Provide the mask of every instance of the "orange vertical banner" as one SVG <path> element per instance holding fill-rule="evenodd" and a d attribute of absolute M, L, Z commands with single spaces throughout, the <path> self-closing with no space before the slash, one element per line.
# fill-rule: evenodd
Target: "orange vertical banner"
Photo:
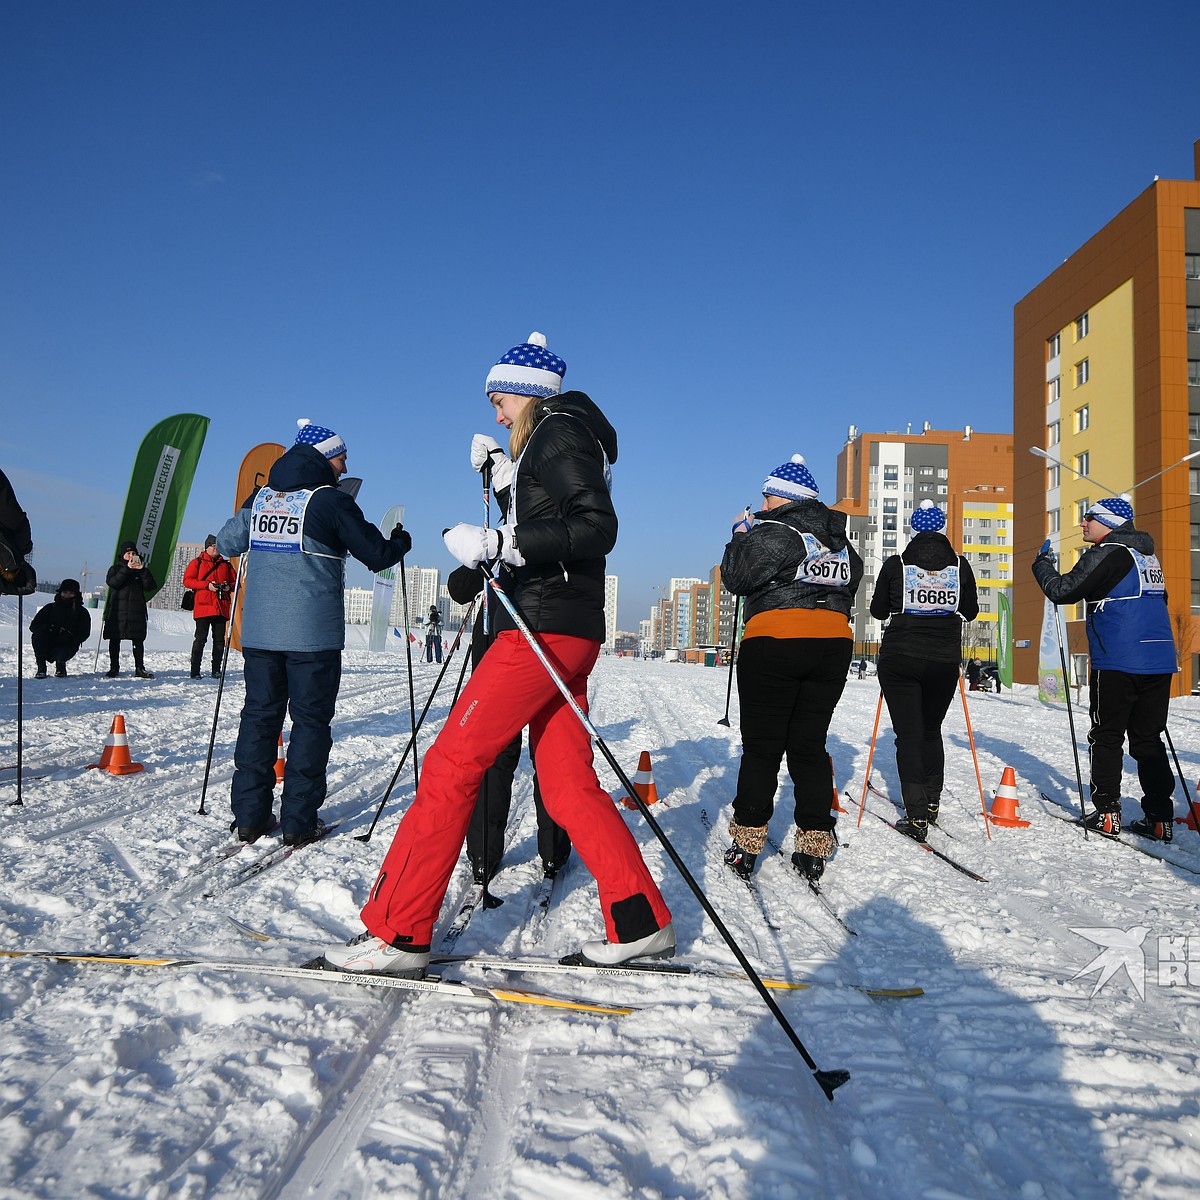
<path fill-rule="evenodd" d="M 234 508 L 235 513 L 241 508 L 257 489 L 266 483 L 271 467 L 285 452 L 285 447 L 277 443 L 262 443 L 252 448 L 245 456 L 239 469 Z M 230 623 L 229 642 L 231 648 L 241 650 L 240 629 L 246 582 L 244 575 L 238 593 L 236 607 Z M 234 559 L 234 568 L 238 570 L 238 561 Z"/>

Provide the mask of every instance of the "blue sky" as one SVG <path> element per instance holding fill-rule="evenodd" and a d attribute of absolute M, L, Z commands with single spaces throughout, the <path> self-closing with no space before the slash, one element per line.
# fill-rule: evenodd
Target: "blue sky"
<path fill-rule="evenodd" d="M 804 453 L 828 502 L 848 422 L 867 430 L 918 427 L 1011 430 L 1012 305 L 1158 176 L 1189 179 L 1200 119 L 1195 86 L 1196 4 L 718 4 L 98 3 L 47 2 L 0 7 L 0 397 L 0 459 L 33 523 L 39 573 L 50 579 L 108 565 L 136 446 L 151 423 L 173 412 L 198 411 L 213 419 L 180 536 L 199 541 L 230 513 L 238 462 L 254 443 L 293 440 L 296 418 L 308 417 L 343 434 L 368 517 L 405 503 L 416 564 L 451 569 L 439 530 L 483 515 L 478 480 L 467 463 L 472 432 L 492 429 L 482 380 L 497 357 L 536 327 L 568 364 L 566 382 L 599 402 L 621 438 L 614 490 L 622 530 L 609 569 L 620 576 L 620 626 L 635 630 L 668 576 L 704 576 L 721 555 L 732 513 L 757 496 L 764 475 L 795 452 Z"/>

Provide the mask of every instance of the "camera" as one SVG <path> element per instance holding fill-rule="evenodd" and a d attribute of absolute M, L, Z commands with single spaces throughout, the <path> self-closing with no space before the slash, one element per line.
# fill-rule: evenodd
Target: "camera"
<path fill-rule="evenodd" d="M 231 589 L 229 583 L 219 582 L 214 585 L 218 595 L 223 597 L 229 594 Z"/>

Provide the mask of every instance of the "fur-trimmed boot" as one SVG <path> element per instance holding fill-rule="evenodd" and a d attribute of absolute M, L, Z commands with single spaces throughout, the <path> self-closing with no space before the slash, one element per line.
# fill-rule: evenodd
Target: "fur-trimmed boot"
<path fill-rule="evenodd" d="M 805 830 L 797 829 L 794 836 L 794 851 L 791 861 L 794 868 L 809 882 L 815 884 L 823 874 L 827 858 L 832 856 L 836 843 L 835 833 L 831 830 Z"/>
<path fill-rule="evenodd" d="M 724 853 L 724 863 L 742 878 L 749 878 L 758 857 L 765 845 L 768 829 L 766 825 L 759 827 L 747 827 L 739 824 L 735 819 L 730 819 L 729 832 L 732 839 L 732 846 Z"/>

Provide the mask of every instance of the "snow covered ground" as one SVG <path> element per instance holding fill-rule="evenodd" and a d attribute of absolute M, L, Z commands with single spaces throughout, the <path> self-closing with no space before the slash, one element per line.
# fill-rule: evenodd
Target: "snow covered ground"
<path fill-rule="evenodd" d="M 724 670 L 604 658 L 592 678 L 593 719 L 627 772 L 650 750 L 663 828 L 753 962 L 766 974 L 815 981 L 813 989 L 774 995 L 819 1066 L 852 1072 L 831 1105 L 750 984 L 734 979 L 516 977 L 513 984 L 638 1007 L 618 1018 L 278 979 L 0 959 L 0 1195 L 28 1197 L 708 1197 L 1192 1197 L 1200 1171 L 1200 904 L 1200 836 L 1180 826 L 1167 865 L 1051 818 L 1039 790 L 1067 812 L 1077 801 L 1066 712 L 1028 693 L 968 696 L 988 798 L 1006 765 L 1015 767 L 1026 829 L 985 832 L 961 704 L 947 718 L 948 785 L 938 846 L 989 880 L 975 883 L 872 818 L 841 817 L 842 845 L 827 875 L 827 894 L 858 936 L 848 936 L 799 885 L 788 863 L 790 794 L 771 827 L 783 851 L 760 862 L 757 898 L 720 864 L 739 755 L 737 720 L 724 729 Z M 241 689 L 239 656 L 231 656 L 205 817 L 197 813 L 217 683 L 187 679 L 188 613 L 154 613 L 148 656 L 155 681 L 92 676 L 90 647 L 71 666 L 71 678 L 24 682 L 25 807 L 3 807 L 1 948 L 81 949 L 296 962 L 360 929 L 357 913 L 413 786 L 407 766 L 371 844 L 360 843 L 409 733 L 408 689 L 403 654 L 368 657 L 361 629 L 351 629 L 324 815 L 343 828 L 240 887 L 221 888 L 233 865 L 195 875 L 201 860 L 229 844 L 227 794 Z M 456 948 L 558 958 L 601 930 L 593 884 L 574 860 L 544 921 L 530 911 L 538 872 L 529 773 L 521 766 L 505 865 L 494 884 L 504 906 L 476 914 Z M 687 961 L 729 967 L 733 957 L 638 814 L 627 816 L 671 905 Z M 839 783 L 860 796 L 878 694 L 875 679 L 849 680 L 829 742 Z M 15 600 L 0 603 L 0 766 L 15 762 Z M 1172 702 L 1172 734 L 1193 793 L 1200 766 L 1197 700 Z M 90 770 L 119 711 L 143 773 L 120 777 Z M 885 715 L 872 775 L 884 790 L 898 791 Z M 445 717 L 458 660 L 430 709 L 422 750 Z M 854 985 L 924 988 L 921 998 L 871 999 Z M 437 676 L 436 666 L 415 667 L 418 713 Z M 450 885 L 447 916 L 469 883 L 464 860 Z M 446 974 L 488 984 L 504 977 L 459 967 Z M 1119 970 L 1102 984 L 1104 942 Z M 14 797 L 13 770 L 3 771 L 0 798 Z M 601 761 L 601 780 L 615 793 L 620 785 Z M 239 933 L 230 917 L 270 938 Z"/>

